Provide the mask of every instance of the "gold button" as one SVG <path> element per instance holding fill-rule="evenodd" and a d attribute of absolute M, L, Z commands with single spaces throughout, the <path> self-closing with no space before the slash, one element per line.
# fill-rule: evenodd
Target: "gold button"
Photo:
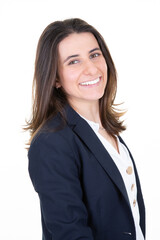
<path fill-rule="evenodd" d="M 135 208 L 136 204 L 136 200 L 133 201 L 133 205 Z"/>
<path fill-rule="evenodd" d="M 133 171 L 131 166 L 129 166 L 126 170 L 127 174 L 131 175 Z"/>
<path fill-rule="evenodd" d="M 135 184 L 132 184 L 131 187 L 131 191 L 133 191 L 135 187 Z"/>

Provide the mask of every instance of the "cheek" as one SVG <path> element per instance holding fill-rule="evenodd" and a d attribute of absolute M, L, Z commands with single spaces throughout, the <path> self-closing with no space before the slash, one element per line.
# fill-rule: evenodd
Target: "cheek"
<path fill-rule="evenodd" d="M 107 80 L 107 76 L 108 68 L 106 62 L 105 61 L 101 64 L 102 70 L 103 71 L 105 78 L 106 76 L 106 80 Z"/>
<path fill-rule="evenodd" d="M 63 87 L 64 84 L 64 86 L 68 86 L 69 84 L 73 84 L 77 82 L 79 75 L 77 71 L 73 70 L 67 70 L 63 71 L 60 75 L 60 81 Z"/>
<path fill-rule="evenodd" d="M 106 72 L 107 75 L 107 68 L 108 70 L 107 64 L 105 60 L 104 58 L 101 64 L 102 67 L 104 72 Z"/>
<path fill-rule="evenodd" d="M 107 74 L 107 68 L 108 70 L 107 64 L 104 57 L 102 57 L 98 63 L 98 68 L 105 74 Z"/>

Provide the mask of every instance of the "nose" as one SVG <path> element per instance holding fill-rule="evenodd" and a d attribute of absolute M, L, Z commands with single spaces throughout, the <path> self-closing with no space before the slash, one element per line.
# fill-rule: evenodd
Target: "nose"
<path fill-rule="evenodd" d="M 83 71 L 85 75 L 96 75 L 98 71 L 97 66 L 96 67 L 95 63 L 93 63 L 89 58 L 86 62 L 85 60 L 84 66 L 84 70 Z"/>

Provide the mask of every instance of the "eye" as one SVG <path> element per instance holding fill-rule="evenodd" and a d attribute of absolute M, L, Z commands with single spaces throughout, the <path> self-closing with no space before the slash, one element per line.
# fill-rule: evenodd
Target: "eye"
<path fill-rule="evenodd" d="M 101 55 L 100 53 L 95 53 L 90 55 L 90 59 L 95 58 Z"/>
<path fill-rule="evenodd" d="M 80 61 L 78 60 L 73 60 L 71 61 L 70 61 L 68 65 L 71 65 L 76 64 Z"/>

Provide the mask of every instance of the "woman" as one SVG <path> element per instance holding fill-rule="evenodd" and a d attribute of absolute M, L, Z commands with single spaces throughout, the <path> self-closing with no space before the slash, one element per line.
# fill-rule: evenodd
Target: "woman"
<path fill-rule="evenodd" d="M 41 35 L 38 45 L 35 65 L 34 86 L 35 93 L 32 118 L 27 127 L 31 132 L 31 142 L 28 155 L 29 159 L 29 171 L 32 182 L 40 200 L 43 234 L 43 240 L 74 240 L 83 239 L 105 240 L 144 239 L 145 233 L 145 210 L 138 175 L 133 158 L 119 134 L 126 129 L 120 119 L 121 114 L 114 107 L 117 83 L 115 67 L 108 49 L 102 37 L 95 28 L 80 19 L 68 19 L 64 21 L 58 21 L 50 24 Z"/>

